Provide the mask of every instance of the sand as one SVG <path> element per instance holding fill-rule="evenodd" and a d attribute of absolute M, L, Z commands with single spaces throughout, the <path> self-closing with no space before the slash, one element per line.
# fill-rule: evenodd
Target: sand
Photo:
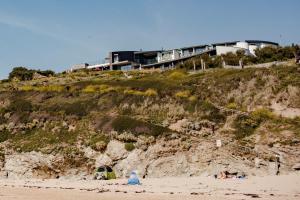
<path fill-rule="evenodd" d="M 8 180 L 6 179 L 0 180 L 0 200 L 7 200 L 18 199 L 27 200 L 58 200 L 72 200 L 76 199 L 85 200 L 125 200 L 129 199 L 150 200 L 170 199 L 179 200 L 186 200 L 203 199 L 211 200 L 220 199 L 224 200 L 235 199 L 251 199 L 256 198 L 265 199 L 300 200 L 300 174 L 291 174 L 291 175 L 256 177 L 250 177 L 246 179 L 233 179 L 219 180 L 209 177 L 177 178 L 141 179 L 142 186 L 130 186 L 126 185 L 126 180 L 103 181 L 63 180 Z"/>

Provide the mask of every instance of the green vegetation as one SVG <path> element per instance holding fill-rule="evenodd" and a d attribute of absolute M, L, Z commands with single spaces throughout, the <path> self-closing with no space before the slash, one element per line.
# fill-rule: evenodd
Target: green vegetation
<path fill-rule="evenodd" d="M 252 56 L 246 55 L 244 51 L 240 50 L 235 53 L 228 53 L 221 56 L 210 57 L 208 54 L 205 54 L 188 60 L 178 66 L 180 68 L 189 70 L 193 70 L 195 65 L 197 69 L 201 69 L 201 59 L 205 64 L 206 68 L 221 68 L 224 60 L 227 65 L 231 65 L 238 66 L 241 59 L 244 65 L 258 64 L 263 63 L 278 61 L 285 61 L 294 58 L 296 53 L 300 51 L 298 46 L 287 46 L 285 47 L 267 47 L 260 49 L 256 49 L 255 52 L 256 56 Z"/>
<path fill-rule="evenodd" d="M 25 99 L 23 99 L 19 97 L 17 98 L 16 98 L 12 101 L 11 102 L 9 106 L 7 107 L 7 111 L 20 113 L 25 112 L 32 112 L 33 110 L 33 106 L 31 102 Z"/>
<path fill-rule="evenodd" d="M 235 110 L 239 107 L 238 106 L 237 104 L 232 102 L 233 103 L 229 103 L 226 107 L 229 109 L 233 109 Z"/>
<path fill-rule="evenodd" d="M 125 143 L 125 149 L 128 151 L 133 151 L 135 149 L 135 145 L 132 143 Z"/>
<path fill-rule="evenodd" d="M 16 78 L 21 81 L 23 81 L 32 80 L 35 73 L 39 74 L 43 76 L 47 76 L 47 77 L 55 75 L 56 74 L 52 71 L 50 70 L 40 71 L 42 70 L 36 70 L 28 69 L 24 67 L 15 67 L 9 75 L 9 80 Z"/>
<path fill-rule="evenodd" d="M 188 90 L 183 90 L 185 91 L 180 91 L 175 94 L 176 97 L 183 98 L 189 98 L 191 94 L 192 93 Z"/>
<path fill-rule="evenodd" d="M 236 129 L 235 134 L 237 139 L 241 139 L 251 135 L 255 132 L 256 128 L 258 128 L 261 124 L 271 120 L 271 121 L 276 119 L 274 114 L 268 110 L 263 108 L 262 109 L 258 109 L 254 111 L 248 116 L 238 116 L 234 122 L 234 126 Z"/>
<path fill-rule="evenodd" d="M 66 88 L 64 86 L 56 85 L 41 86 L 37 86 L 25 85 L 26 86 L 22 86 L 18 89 L 21 91 L 25 91 L 26 92 L 30 91 L 45 92 L 63 92 Z"/>
<path fill-rule="evenodd" d="M 125 116 L 120 116 L 113 120 L 112 125 L 113 129 L 119 132 L 127 131 L 132 133 L 137 136 L 142 135 L 147 135 L 156 137 L 161 135 L 169 131 L 168 129 L 161 126 L 156 125 L 146 122 L 138 120 Z"/>
<path fill-rule="evenodd" d="M 203 101 L 199 106 L 199 108 L 201 111 L 201 113 L 203 113 L 201 117 L 202 119 L 206 119 L 216 123 L 218 124 L 220 123 L 224 123 L 226 119 L 226 115 L 223 113 L 211 103 L 207 101 Z"/>
<path fill-rule="evenodd" d="M 140 71 L 128 72 L 131 78 L 125 77 L 123 72 L 117 71 L 113 72 L 83 71 L 72 74 L 60 74 L 44 79 L 31 80 L 27 70 L 22 69 L 24 77 L 11 76 L 28 81 L 5 81 L 0 83 L 0 142 L 7 142 L 14 150 L 23 151 L 64 152 L 64 155 L 74 157 L 78 154 L 83 160 L 77 160 L 81 163 L 84 159 L 76 145 L 80 144 L 90 147 L 96 151 L 103 152 L 112 138 L 117 139 L 128 133 L 133 136 L 119 140 L 127 143 L 124 147 L 130 152 L 135 146 L 138 137 L 155 138 L 167 137 L 173 132 L 166 127 L 182 118 L 215 125 L 216 130 L 224 125 L 230 119 L 234 120 L 231 128 L 235 129 L 232 136 L 240 140 L 246 139 L 261 130 L 268 131 L 279 135 L 287 129 L 299 137 L 300 127 L 299 119 L 287 119 L 276 116 L 269 110 L 271 101 L 275 99 L 281 103 L 288 102 L 288 106 L 295 108 L 300 108 L 300 99 L 297 90 L 300 86 L 300 71 L 298 66 L 282 66 L 260 69 L 249 68 L 241 70 L 213 69 L 198 73 L 187 73 L 187 69 L 193 69 L 193 63 L 187 61 L 181 67 L 185 69 L 160 72 L 156 71 Z M 219 63 L 218 58 L 201 57 L 212 63 Z M 199 58 L 194 59 L 197 67 L 201 64 Z M 33 120 L 38 121 L 40 125 L 34 125 Z M 241 51 L 235 56 L 244 56 Z M 74 148 L 65 150 L 66 146 Z M 218 66 L 211 63 L 211 67 Z M 247 110 L 256 110 L 248 113 Z M 234 61 L 234 55 L 230 55 Z M 243 115 L 238 111 L 243 111 Z M 65 152 L 70 150 L 75 152 Z"/>
<path fill-rule="evenodd" d="M 58 103 L 45 108 L 46 111 L 54 112 L 59 113 L 57 112 L 62 112 L 66 114 L 67 115 L 73 115 L 79 117 L 83 117 L 89 114 L 89 112 L 93 110 L 94 108 L 96 111 L 97 107 L 97 101 L 93 98 L 90 99 L 85 101 L 80 100 L 69 103 Z"/>
<path fill-rule="evenodd" d="M 234 122 L 234 128 L 236 129 L 234 133 L 236 137 L 236 139 L 242 139 L 249 136 L 253 134 L 257 127 L 259 127 L 259 125 L 260 123 L 251 117 L 245 116 L 238 116 Z"/>
<path fill-rule="evenodd" d="M 91 147 L 93 149 L 97 151 L 101 151 L 101 152 L 105 151 L 106 148 L 109 141 L 109 139 L 105 134 L 101 133 L 100 134 L 94 133 L 96 134 L 93 134 L 89 136 L 87 136 L 87 140 L 86 145 Z"/>
<path fill-rule="evenodd" d="M 176 71 L 172 72 L 172 73 L 168 75 L 168 78 L 175 80 L 179 80 L 183 79 L 187 77 L 187 73 L 183 71 Z"/>
<path fill-rule="evenodd" d="M 57 150 L 58 150 L 59 146 L 64 143 L 67 144 L 74 145 L 77 140 L 78 132 L 69 132 L 65 130 L 60 130 L 56 132 L 46 131 L 39 129 L 33 129 L 31 130 L 27 130 L 24 132 L 16 134 L 9 134 L 7 133 L 5 140 L 5 141 L 9 139 L 11 140 L 11 144 L 13 148 L 21 152 L 40 151 L 51 152 Z"/>

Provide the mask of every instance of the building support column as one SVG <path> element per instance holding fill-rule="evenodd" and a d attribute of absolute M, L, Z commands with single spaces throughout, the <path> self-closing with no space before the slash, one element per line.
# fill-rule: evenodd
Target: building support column
<path fill-rule="evenodd" d="M 194 58 L 193 60 L 193 66 L 195 72 L 196 70 L 196 64 Z"/>

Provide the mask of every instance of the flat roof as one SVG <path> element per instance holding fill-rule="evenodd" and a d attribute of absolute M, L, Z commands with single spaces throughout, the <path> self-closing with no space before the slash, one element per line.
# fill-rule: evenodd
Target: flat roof
<path fill-rule="evenodd" d="M 186 47 L 181 48 L 179 48 L 183 50 L 187 49 L 196 48 L 200 48 L 210 46 L 208 45 L 204 44 L 206 45 L 198 45 Z"/>
<path fill-rule="evenodd" d="M 279 44 L 275 42 L 260 40 L 245 40 L 245 42 L 250 43 L 256 43 L 254 44 L 259 43 L 271 44 L 274 45 L 279 46 Z"/>
<path fill-rule="evenodd" d="M 113 52 L 108 52 L 111 53 L 133 53 L 137 51 L 111 51 Z"/>
<path fill-rule="evenodd" d="M 233 41 L 229 42 L 216 43 L 210 44 L 213 46 L 226 45 L 230 45 L 238 43 L 236 42 L 241 42 L 239 41 Z"/>
<path fill-rule="evenodd" d="M 154 54 L 160 52 L 162 52 L 162 50 L 156 50 L 152 51 L 137 51 L 133 53 L 135 54 Z"/>

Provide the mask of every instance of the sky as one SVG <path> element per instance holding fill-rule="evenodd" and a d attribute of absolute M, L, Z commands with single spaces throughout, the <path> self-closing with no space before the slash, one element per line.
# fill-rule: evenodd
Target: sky
<path fill-rule="evenodd" d="M 102 62 L 109 52 L 113 50 L 152 50 L 178 48 L 185 46 L 237 40 L 254 39 L 274 41 L 284 45 L 289 45 L 293 43 L 300 44 L 300 0 L 295 0 L 0 0 L 0 79 L 6 78 L 13 67 L 22 66 L 35 69 L 49 69 L 59 72 L 64 70 L 75 64 L 87 62 L 93 63 Z"/>

